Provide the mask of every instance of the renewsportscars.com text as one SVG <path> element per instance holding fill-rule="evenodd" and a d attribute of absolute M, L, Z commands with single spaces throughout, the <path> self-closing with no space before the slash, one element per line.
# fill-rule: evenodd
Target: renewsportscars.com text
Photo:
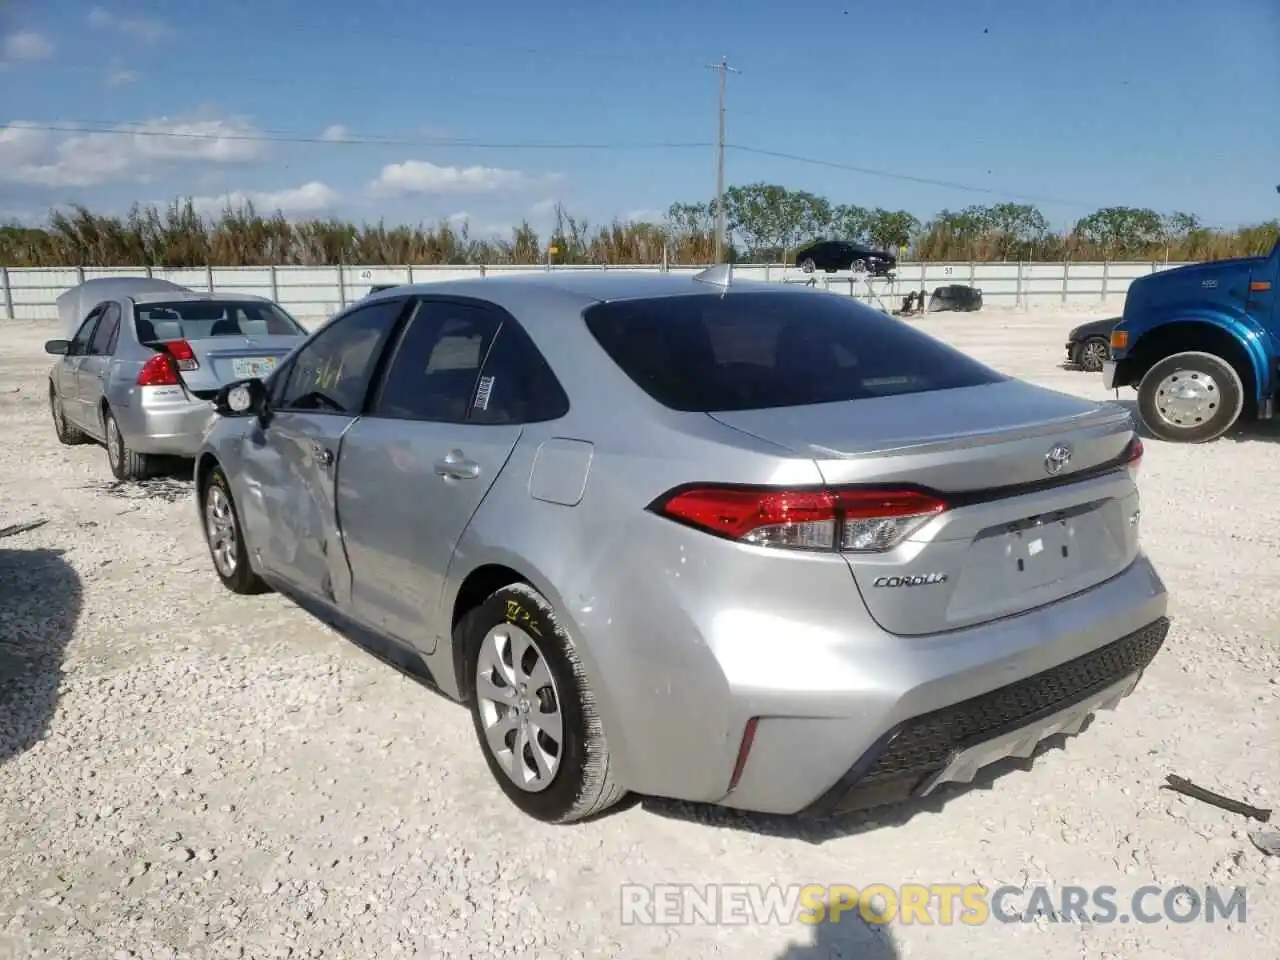
<path fill-rule="evenodd" d="M 1103 924 L 1125 924 L 1246 922 L 1248 897 L 1244 887 L 1141 886 L 1126 894 L 1111 886 L 1022 887 L 940 883 L 899 885 L 875 884 L 860 888 L 849 885 L 801 885 L 701 884 L 625 885 L 621 891 L 621 923 L 647 925 L 836 923 L 857 918 L 869 924 L 978 925 L 989 923 L 1031 923 L 1042 917 L 1051 922 Z"/>

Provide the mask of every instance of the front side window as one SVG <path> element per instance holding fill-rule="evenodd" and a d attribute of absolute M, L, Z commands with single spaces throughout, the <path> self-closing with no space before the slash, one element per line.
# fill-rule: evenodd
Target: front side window
<path fill-rule="evenodd" d="M 121 310 L 117 303 L 111 302 L 104 307 L 101 319 L 92 337 L 89 349 L 91 355 L 109 356 L 113 353 L 118 333 L 121 314 Z"/>
<path fill-rule="evenodd" d="M 697 295 L 595 304 L 584 312 L 585 323 L 605 352 L 645 393 L 672 410 L 705 412 L 749 410 L 848 401 L 973 386 L 1001 381 L 1007 378 L 957 350 L 897 320 L 848 298 L 833 294 L 786 291 Z"/>
<path fill-rule="evenodd" d="M 88 353 L 88 348 L 94 331 L 102 313 L 102 307 L 100 306 L 90 312 L 72 339 L 68 355 L 84 355 Z"/>
<path fill-rule="evenodd" d="M 139 341 L 147 344 L 184 339 L 191 340 L 231 336 L 305 336 L 306 332 L 289 314 L 273 303 L 268 302 L 207 299 L 195 299 L 183 301 L 140 303 L 135 306 L 135 324 Z"/>
<path fill-rule="evenodd" d="M 299 350 L 292 360 L 273 406 L 278 409 L 358 415 L 363 407 L 375 366 L 404 306 L 404 300 L 389 300 L 358 308 L 336 318 Z"/>

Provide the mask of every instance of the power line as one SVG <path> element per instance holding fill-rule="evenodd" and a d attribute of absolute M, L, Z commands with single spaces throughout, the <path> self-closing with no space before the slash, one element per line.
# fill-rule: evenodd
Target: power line
<path fill-rule="evenodd" d="M 518 150 L 531 149 L 581 151 L 676 150 L 718 148 L 717 203 L 717 236 L 723 238 L 723 171 L 724 151 L 733 150 L 744 154 L 768 157 L 882 178 L 926 185 L 1026 202 L 1091 210 L 1099 206 L 1075 200 L 1012 192 L 948 180 L 895 172 L 729 142 L 693 141 L 649 142 L 567 142 L 493 141 L 463 138 L 409 138 L 369 135 L 352 135 L 339 139 L 276 132 L 270 133 L 168 131 L 126 123 L 108 126 L 109 121 L 79 121 L 67 124 L 9 123 L 9 128 L 88 135 L 152 137 L 194 141 L 224 141 L 319 145 L 338 147 L 364 146 L 441 147 Z M 738 72 L 725 63 L 726 72 Z"/>
<path fill-rule="evenodd" d="M 22 122 L 8 126 L 17 129 L 96 135 L 134 136 L 203 141 L 237 141 L 325 145 L 330 146 L 420 146 L 498 149 L 609 150 L 675 149 L 704 149 L 715 145 L 710 141 L 628 142 L 540 142 L 520 141 L 504 142 L 484 141 L 465 138 L 406 138 L 354 135 L 336 139 L 317 136 L 259 133 L 168 131 L 123 124 L 112 126 L 92 126 L 93 120 L 75 124 L 39 124 Z M 190 121 L 197 126 L 201 121 Z"/>
<path fill-rule="evenodd" d="M 952 181 L 893 172 L 738 144 L 726 144 L 727 148 L 743 153 L 770 157 L 884 178 L 927 185 L 943 187 L 959 191 L 978 193 L 1010 199 L 1016 199 L 1028 202 L 1096 210 L 1096 205 L 1087 204 L 1079 201 L 1016 193 Z"/>

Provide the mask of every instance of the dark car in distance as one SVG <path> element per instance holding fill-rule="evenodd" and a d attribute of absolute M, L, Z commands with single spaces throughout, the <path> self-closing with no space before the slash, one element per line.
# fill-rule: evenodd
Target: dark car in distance
<path fill-rule="evenodd" d="M 1109 355 L 1111 332 L 1120 321 L 1119 316 L 1087 322 L 1076 327 L 1069 332 L 1066 345 L 1068 365 L 1077 366 L 1088 372 L 1099 372 Z"/>
<path fill-rule="evenodd" d="M 859 243 L 837 240 L 820 240 L 802 247 L 795 253 L 794 264 L 808 274 L 820 270 L 830 273 L 845 270 L 856 269 L 859 264 L 872 276 L 881 277 L 893 276 L 897 265 L 896 257 L 883 251 L 878 251 Z"/>

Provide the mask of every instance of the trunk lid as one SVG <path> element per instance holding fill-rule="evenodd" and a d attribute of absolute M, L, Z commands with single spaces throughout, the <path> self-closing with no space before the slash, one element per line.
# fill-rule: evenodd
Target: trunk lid
<path fill-rule="evenodd" d="M 227 335 L 186 340 L 199 365 L 195 370 L 182 370 L 182 377 L 189 390 L 197 395 L 216 391 L 226 384 L 238 380 L 266 376 L 296 347 L 303 342 L 304 337 L 289 335 Z M 162 346 L 163 342 L 149 344 L 154 347 Z"/>
<path fill-rule="evenodd" d="M 1118 465 L 1134 435 L 1130 414 L 1118 405 L 1093 403 L 1012 379 L 988 385 L 831 404 L 712 414 L 720 423 L 813 458 L 827 483 L 836 485 L 868 483 L 924 487 L 945 495 L 952 506 L 894 549 L 880 554 L 845 553 L 853 578 L 873 618 L 889 633 L 923 635 L 968 626 L 1032 609 L 1088 588 L 1123 571 L 1137 555 L 1137 490 L 1131 475 Z M 1053 473 L 1050 450 L 1069 448 L 1069 461 Z"/>

